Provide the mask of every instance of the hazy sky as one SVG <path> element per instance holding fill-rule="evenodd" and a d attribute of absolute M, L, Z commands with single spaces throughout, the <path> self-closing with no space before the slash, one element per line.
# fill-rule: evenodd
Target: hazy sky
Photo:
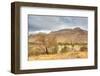
<path fill-rule="evenodd" d="M 88 29 L 88 18 L 86 17 L 82 17 L 68 16 L 44 16 L 40 15 L 42 16 L 36 15 L 29 15 L 28 18 L 28 25 L 29 33 L 32 33 L 33 31 L 33 33 L 41 31 L 45 31 L 43 32 L 47 31 L 46 32 L 59 30 L 62 29 L 70 28 L 79 27 L 86 30 Z"/>

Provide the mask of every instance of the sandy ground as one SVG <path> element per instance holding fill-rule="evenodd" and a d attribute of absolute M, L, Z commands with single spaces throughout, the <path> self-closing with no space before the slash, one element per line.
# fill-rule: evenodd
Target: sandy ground
<path fill-rule="evenodd" d="M 29 61 L 36 60 L 50 60 L 63 59 L 74 59 L 83 58 L 87 58 L 88 56 L 88 52 L 86 51 L 82 51 L 84 52 L 79 51 L 75 52 L 76 51 L 72 52 L 69 52 L 56 54 L 50 54 L 46 55 L 48 54 L 36 56 L 29 56 L 28 59 Z"/>

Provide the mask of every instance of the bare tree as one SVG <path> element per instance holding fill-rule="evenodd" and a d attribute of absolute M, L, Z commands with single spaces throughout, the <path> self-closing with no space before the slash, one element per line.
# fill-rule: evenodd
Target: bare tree
<path fill-rule="evenodd" d="M 47 55 L 48 54 L 49 54 L 48 48 L 53 47 L 51 46 L 56 46 L 57 44 L 56 38 L 52 36 L 48 36 L 44 34 L 39 34 L 37 38 L 37 41 L 41 44 L 44 49 Z"/>

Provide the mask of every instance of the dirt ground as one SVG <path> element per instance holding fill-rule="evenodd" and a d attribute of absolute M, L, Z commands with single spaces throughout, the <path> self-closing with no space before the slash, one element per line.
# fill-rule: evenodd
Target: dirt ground
<path fill-rule="evenodd" d="M 29 56 L 28 59 L 29 61 L 36 60 L 52 60 L 65 59 L 73 59 L 86 58 L 88 57 L 88 52 L 86 51 L 72 51 L 70 52 L 63 53 L 55 54 L 50 54 L 46 55 L 48 54 L 43 55 L 33 56 Z"/>

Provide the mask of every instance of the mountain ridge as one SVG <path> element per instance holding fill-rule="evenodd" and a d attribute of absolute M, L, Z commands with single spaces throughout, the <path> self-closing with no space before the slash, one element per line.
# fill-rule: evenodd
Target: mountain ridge
<path fill-rule="evenodd" d="M 47 37 L 45 38 L 49 38 L 47 39 L 54 37 L 55 37 L 58 43 L 72 43 L 70 42 L 75 43 L 87 43 L 88 40 L 87 39 L 88 31 L 86 30 L 81 29 L 80 27 L 75 27 L 77 28 L 69 29 L 62 29 L 57 31 L 53 31 L 47 34 L 45 33 L 40 32 L 36 34 L 33 35 L 32 33 L 29 37 L 29 42 L 35 42 L 35 40 L 36 40 L 38 36 L 43 35 Z"/>

